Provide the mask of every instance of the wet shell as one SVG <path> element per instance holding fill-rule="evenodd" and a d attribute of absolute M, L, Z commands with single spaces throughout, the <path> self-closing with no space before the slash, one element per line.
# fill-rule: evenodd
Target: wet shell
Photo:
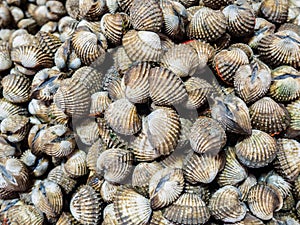
<path fill-rule="evenodd" d="M 297 34 L 292 31 L 287 30 L 283 30 L 278 32 L 274 34 L 270 34 L 262 38 L 258 44 L 258 52 L 262 60 L 272 66 L 276 66 L 287 65 L 292 66 L 297 69 L 300 68 L 300 38 Z"/>
<path fill-rule="evenodd" d="M 22 141 L 26 136 L 29 130 L 30 123 L 29 122 L 29 118 L 25 116 L 18 115 L 14 115 L 6 118 L 2 121 L 0 125 L 0 129 L 2 133 L 6 138 L 9 141 L 14 143 Z"/>
<path fill-rule="evenodd" d="M 228 147 L 225 152 L 226 154 L 226 159 L 224 168 L 219 174 L 217 181 L 220 186 L 233 185 L 235 185 L 241 182 L 247 178 L 248 174 L 247 175 L 247 170 L 240 164 L 235 153 L 235 149 L 231 147 Z"/>
<path fill-rule="evenodd" d="M 300 156 L 299 158 L 300 152 L 300 143 L 295 140 L 291 139 L 278 139 L 277 142 L 278 147 L 277 158 L 275 162 L 275 167 L 278 171 L 281 174 L 290 181 L 293 181 L 299 176 L 300 172 Z"/>
<path fill-rule="evenodd" d="M 284 130 L 288 127 L 290 121 L 290 117 L 287 110 L 284 106 L 277 103 L 272 99 L 268 97 L 265 97 L 257 101 L 249 107 L 249 110 L 251 119 L 251 123 L 254 129 L 259 129 L 266 132 L 271 134 L 275 134 L 280 132 Z"/>
<path fill-rule="evenodd" d="M 75 178 L 82 176 L 88 173 L 86 161 L 86 154 L 84 151 L 80 150 L 77 150 L 70 154 L 69 157 L 64 165 L 64 168 L 66 172 L 70 177 Z"/>
<path fill-rule="evenodd" d="M 260 7 L 260 11 L 264 18 L 265 18 L 271 22 L 276 23 L 284 23 L 287 19 L 288 15 L 289 1 L 287 0 L 263 0 L 262 3 Z"/>
<path fill-rule="evenodd" d="M 226 83 L 230 85 L 233 85 L 234 78 L 237 70 L 243 65 L 245 65 L 249 64 L 249 60 L 245 52 L 239 48 L 231 48 L 233 49 L 229 49 L 223 50 L 216 54 L 214 58 L 214 66 L 217 72 L 217 75 Z"/>
<path fill-rule="evenodd" d="M 273 212 L 281 209 L 283 202 L 282 196 L 281 196 L 280 192 L 279 192 L 267 185 L 261 184 L 257 184 L 251 188 L 249 192 L 247 201 L 250 211 L 257 217 L 263 220 L 268 220 L 272 218 L 273 216 Z"/>
<path fill-rule="evenodd" d="M 237 156 L 241 163 L 251 168 L 258 168 L 266 166 L 275 159 L 277 151 L 277 147 L 275 141 L 271 136 L 264 132 L 259 130 L 252 130 L 252 135 L 237 143 L 235 147 Z"/>
<path fill-rule="evenodd" d="M 73 216 L 69 213 L 63 212 L 56 223 L 56 225 L 79 225 L 79 221 L 78 223 Z"/>
<path fill-rule="evenodd" d="M 290 123 L 290 127 L 294 132 L 296 136 L 299 136 L 300 126 L 300 100 L 298 100 L 292 103 L 287 106 L 287 109 L 289 112 L 291 119 Z"/>
<path fill-rule="evenodd" d="M 174 46 L 167 51 L 163 56 L 161 60 L 161 64 L 180 77 L 192 76 L 195 73 L 198 66 L 202 68 L 206 65 L 206 61 L 200 62 L 202 61 L 198 61 L 198 57 L 196 52 L 193 48 L 188 45 L 183 44 L 179 44 Z"/>
<path fill-rule="evenodd" d="M 226 7 L 222 10 L 226 18 L 228 23 L 228 27 L 227 28 L 230 34 L 236 37 L 247 36 L 253 33 L 254 32 L 255 22 L 255 15 L 250 5 L 244 1 L 242 0 L 241 1 L 237 1 L 237 3 L 235 4 L 230 5 Z"/>
<path fill-rule="evenodd" d="M 7 100 L 14 103 L 22 103 L 28 101 L 30 97 L 30 86 L 31 84 L 29 79 L 24 76 L 12 74 L 10 74 L 2 78 L 1 83 L 3 87 L 3 97 Z"/>
<path fill-rule="evenodd" d="M 122 43 L 126 53 L 131 60 L 136 61 L 152 61 L 156 62 L 159 61 L 162 53 L 162 46 L 160 38 L 156 33 L 149 31 L 140 31 L 130 30 L 123 36 Z"/>
<path fill-rule="evenodd" d="M 251 174 L 249 174 L 249 175 L 238 187 L 238 188 L 240 191 L 242 195 L 241 198 L 243 201 L 247 201 L 248 195 L 249 192 L 251 188 L 257 184 L 257 180 L 255 176 Z"/>
<path fill-rule="evenodd" d="M 194 39 L 199 39 L 210 42 L 213 41 L 217 40 L 219 38 L 226 32 L 227 22 L 225 15 L 219 10 L 214 10 L 207 7 L 203 7 L 196 11 L 195 13 L 192 17 L 191 21 L 188 26 L 187 29 L 187 34 L 189 38 Z"/>
<path fill-rule="evenodd" d="M 240 194 L 239 190 L 235 187 L 231 186 L 228 185 L 221 188 L 216 191 L 212 196 L 209 202 L 208 206 L 210 210 L 212 216 L 216 219 L 221 220 L 224 222 L 230 222 L 232 223 L 240 221 L 245 217 L 247 209 L 245 204 L 240 201 Z"/>
<path fill-rule="evenodd" d="M 149 80 L 150 92 L 150 96 L 155 104 L 162 105 L 173 105 L 178 104 L 186 100 L 188 96 L 182 80 L 175 74 L 169 70 L 162 67 L 155 67 L 150 70 Z"/>
<path fill-rule="evenodd" d="M 87 0 L 79 0 L 79 6 L 78 4 L 79 12 L 79 19 L 83 19 L 83 18 L 88 20 L 95 21 L 100 20 L 101 16 L 107 11 L 106 1 L 102 0 L 97 1 Z"/>
<path fill-rule="evenodd" d="M 3 43 L 1 40 L 0 45 L 0 60 L 1 62 L 0 71 L 4 71 L 8 69 L 12 66 L 12 61 L 10 57 L 10 50 L 9 45 L 8 43 L 3 41 Z"/>
<path fill-rule="evenodd" d="M 172 222 L 186 225 L 190 225 L 203 224 L 207 222 L 209 220 L 210 216 L 209 210 L 200 196 L 196 195 L 197 194 L 184 193 L 170 206 L 166 208 L 164 212 L 163 211 L 163 216 Z M 190 210 L 185 210 L 188 208 Z"/>
<path fill-rule="evenodd" d="M 124 181 L 129 175 L 132 171 L 133 167 L 133 163 L 134 157 L 133 153 L 127 150 L 125 150 L 114 148 L 116 149 L 110 149 L 105 151 L 101 153 L 97 160 L 97 172 L 101 174 L 103 174 L 105 180 L 114 183 L 120 183 Z"/>
<path fill-rule="evenodd" d="M 76 220 L 82 224 L 91 225 L 97 224 L 100 222 L 101 216 L 101 210 L 102 202 L 98 193 L 91 187 L 87 185 L 83 185 L 79 187 L 79 188 L 72 197 L 70 203 L 70 211 L 72 215 Z"/>
<path fill-rule="evenodd" d="M 108 92 L 104 92 L 104 91 L 102 92 L 95 92 L 91 97 L 90 115 L 97 116 L 98 116 L 102 115 L 111 103 L 112 103 L 110 98 L 108 96 Z"/>
<path fill-rule="evenodd" d="M 179 139 L 180 129 L 180 122 L 178 114 L 173 109 L 162 107 L 155 110 L 148 115 L 148 129 L 147 133 L 148 135 L 149 141 L 153 147 L 155 149 L 162 155 L 169 155 L 176 147 Z"/>
<path fill-rule="evenodd" d="M 43 52 L 53 58 L 57 50 L 61 45 L 62 44 L 60 38 L 49 32 L 39 31 L 36 35 L 36 37 L 38 41 L 38 47 L 43 50 Z"/>
<path fill-rule="evenodd" d="M 100 193 L 101 196 L 103 200 L 107 203 L 112 203 L 114 200 L 116 194 L 118 190 L 119 186 L 115 184 L 109 183 L 108 181 L 104 181 L 101 186 Z"/>
<path fill-rule="evenodd" d="M 126 224 L 147 225 L 150 220 L 152 212 L 149 199 L 146 198 L 131 189 L 120 189 L 115 196 L 114 207 L 115 214 L 117 218 L 118 224 Z"/>
<path fill-rule="evenodd" d="M 192 127 L 191 126 L 190 141 L 191 147 L 192 147 L 194 151 L 200 154 L 205 153 L 214 154 L 212 155 L 217 155 L 218 153 L 226 143 L 227 137 L 226 139 L 226 134 L 224 130 L 220 124 L 215 120 L 207 117 L 199 117 L 194 123 Z"/>
<path fill-rule="evenodd" d="M 169 205 L 177 199 L 180 195 L 183 190 L 184 186 L 184 179 L 183 172 L 181 169 L 177 168 L 174 169 L 170 168 L 165 168 L 167 169 L 160 170 L 154 174 L 151 178 L 149 182 L 149 194 L 151 206 L 152 209 L 157 209 L 162 208 Z"/>
<path fill-rule="evenodd" d="M 197 52 L 198 57 L 201 63 L 204 59 L 207 60 L 209 63 L 212 60 L 215 54 L 215 49 L 208 43 L 198 40 L 193 40 L 187 43 Z"/>

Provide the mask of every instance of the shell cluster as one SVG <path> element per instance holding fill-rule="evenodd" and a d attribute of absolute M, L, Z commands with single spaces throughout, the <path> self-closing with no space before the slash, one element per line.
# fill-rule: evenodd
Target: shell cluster
<path fill-rule="evenodd" d="M 95 0 L 1 0 L 0 5 L 0 224 L 23 225 L 140 225 L 263 224 L 300 224 L 300 4 L 298 0 Z"/>

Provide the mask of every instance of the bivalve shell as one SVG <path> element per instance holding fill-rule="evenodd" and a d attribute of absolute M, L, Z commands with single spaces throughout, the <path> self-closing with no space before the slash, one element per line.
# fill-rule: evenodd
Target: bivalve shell
<path fill-rule="evenodd" d="M 86 160 L 86 154 L 84 151 L 80 150 L 76 150 L 70 154 L 69 157 L 64 165 L 64 168 L 69 177 L 76 178 L 82 176 L 88 173 L 87 165 Z"/>
<path fill-rule="evenodd" d="M 108 10 L 106 5 L 106 1 L 104 0 L 95 1 L 91 0 L 79 0 L 78 8 L 79 10 L 79 19 L 85 19 L 89 20 L 94 21 L 100 20 L 101 16 Z"/>
<path fill-rule="evenodd" d="M 0 120 L 2 120 L 10 116 L 17 115 L 27 115 L 28 113 L 26 109 L 12 103 L 8 101 L 3 98 L 1 99 L 0 100 Z"/>
<path fill-rule="evenodd" d="M 63 212 L 56 223 L 56 225 L 79 225 L 79 222 L 75 220 L 75 218 L 71 215 L 73 214 L 69 213 Z"/>
<path fill-rule="evenodd" d="M 57 50 L 61 45 L 62 43 L 60 39 L 56 36 L 53 34 L 49 32 L 39 31 L 36 35 L 36 36 L 38 43 L 39 48 L 42 49 L 43 52 L 53 58 Z"/>
<path fill-rule="evenodd" d="M 288 16 L 289 2 L 288 0 L 263 0 L 260 6 L 260 11 L 264 18 L 265 18 L 271 22 L 276 23 L 282 23 L 286 22 Z"/>
<path fill-rule="evenodd" d="M 249 174 L 249 175 L 238 187 L 238 188 L 240 191 L 242 195 L 241 199 L 246 202 L 248 197 L 248 194 L 251 188 L 257 184 L 257 180 L 255 176 L 251 174 Z"/>
<path fill-rule="evenodd" d="M 105 180 L 104 181 L 101 185 L 100 194 L 103 200 L 107 203 L 112 203 L 114 200 L 116 194 L 119 188 L 119 185 L 113 184 Z"/>
<path fill-rule="evenodd" d="M 162 212 L 163 211 L 154 211 L 150 222 L 150 225 L 176 225 L 176 224 L 170 221 L 163 217 Z"/>
<path fill-rule="evenodd" d="M 95 92 L 91 97 L 90 115 L 94 116 L 98 116 L 102 115 L 111 103 L 112 103 L 111 100 L 108 95 L 108 92 L 104 91 L 100 92 Z"/>
<path fill-rule="evenodd" d="M 295 136 L 299 136 L 300 126 L 300 100 L 297 100 L 287 106 L 287 111 L 288 109 L 291 119 L 290 124 L 290 128 L 294 134 Z"/>
<path fill-rule="evenodd" d="M 1 41 L 0 44 L 0 60 L 1 62 L 0 71 L 4 71 L 8 69 L 12 66 L 12 61 L 10 55 L 10 51 L 9 44 L 7 42 Z"/>
<path fill-rule="evenodd" d="M 211 62 L 216 52 L 216 51 L 213 46 L 210 45 L 210 44 L 203 41 L 197 40 L 193 40 L 187 43 L 197 52 L 200 62 L 204 62 L 202 61 L 207 58 L 207 62 Z"/>

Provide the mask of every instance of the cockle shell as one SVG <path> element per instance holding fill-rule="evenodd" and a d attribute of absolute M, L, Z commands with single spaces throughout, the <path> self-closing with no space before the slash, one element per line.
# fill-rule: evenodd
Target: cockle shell
<path fill-rule="evenodd" d="M 260 11 L 263 16 L 264 17 L 271 22 L 276 23 L 284 23 L 287 19 L 288 13 L 289 1 L 287 0 L 264 0 L 261 5 L 260 7 Z"/>
<path fill-rule="evenodd" d="M 287 106 L 287 109 L 289 113 L 291 118 L 290 125 L 291 132 L 294 132 L 294 135 L 297 136 L 299 135 L 300 127 L 300 100 L 298 100 L 293 102 Z"/>
<path fill-rule="evenodd" d="M 107 203 L 112 203 L 114 200 L 115 196 L 117 192 L 120 187 L 119 185 L 111 183 L 105 180 L 104 180 L 102 184 L 101 185 L 100 194 L 103 200 Z"/>
<path fill-rule="evenodd" d="M 112 204 L 110 204 L 106 206 L 103 211 L 103 220 L 102 225 L 118 225 L 117 219 L 115 214 L 114 205 Z"/>
<path fill-rule="evenodd" d="M 249 190 L 254 186 L 257 184 L 257 180 L 255 176 L 251 174 L 249 174 L 247 178 L 238 186 L 239 191 L 240 189 L 241 195 L 242 193 L 241 199 L 246 202 L 248 197 Z"/>
<path fill-rule="evenodd" d="M 27 115 L 28 113 L 26 109 L 21 107 L 22 106 L 16 105 L 8 101 L 3 98 L 1 99 L 0 100 L 0 120 L 2 120 L 10 116 L 17 115 Z"/>
<path fill-rule="evenodd" d="M 75 220 L 75 219 L 72 215 L 71 213 L 62 212 L 62 213 L 57 222 L 56 221 L 56 225 L 79 225 L 79 222 Z"/>
<path fill-rule="evenodd" d="M 12 66 L 12 61 L 10 55 L 10 48 L 8 43 L 4 41 L 1 41 L 0 44 L 0 58 L 1 62 L 0 71 L 4 71 L 8 69 Z"/>
<path fill-rule="evenodd" d="M 95 1 L 89 0 L 79 0 L 79 6 L 78 4 L 79 14 L 79 19 L 85 19 L 93 21 L 98 20 L 100 19 L 103 14 L 107 11 L 106 1 L 104 0 Z"/>
<path fill-rule="evenodd" d="M 17 149 L 9 143 L 8 143 L 3 136 L 0 136 L 0 158 L 7 158 L 11 156 L 13 156 L 17 153 Z"/>
<path fill-rule="evenodd" d="M 211 62 L 216 52 L 213 46 L 210 45 L 210 44 L 203 41 L 197 40 L 193 40 L 187 43 L 197 52 L 198 57 L 200 61 L 200 62 L 204 62 L 204 60 L 208 62 Z"/>
<path fill-rule="evenodd" d="M 75 178 L 82 176 L 88 173 L 88 171 L 86 161 L 86 154 L 84 151 L 80 150 L 75 150 L 69 155 L 67 160 L 64 166 L 65 171 L 70 177 Z"/>
<path fill-rule="evenodd" d="M 124 47 L 122 45 L 120 46 L 119 46 L 113 56 L 114 60 L 114 67 L 112 67 L 109 71 L 108 69 L 108 74 L 113 74 L 115 73 L 119 75 L 119 73 L 124 74 L 131 65 L 132 65 L 133 61 L 133 60 L 130 59 L 126 52 Z"/>
<path fill-rule="evenodd" d="M 161 209 L 160 211 L 154 211 L 150 222 L 150 225 L 174 225 L 176 224 L 172 222 L 163 217 Z"/>
<path fill-rule="evenodd" d="M 36 36 L 38 43 L 39 48 L 43 50 L 44 53 L 49 55 L 52 59 L 54 57 L 55 53 L 62 43 L 61 42 L 59 38 L 53 34 L 49 33 L 50 32 L 39 31 L 36 35 Z"/>
<path fill-rule="evenodd" d="M 88 118 L 84 118 L 73 122 L 76 134 L 79 137 L 80 141 L 86 145 L 90 146 L 92 145 L 99 139 L 98 126 L 95 120 Z"/>
<path fill-rule="evenodd" d="M 110 98 L 115 101 L 121 99 L 125 98 L 125 88 L 126 90 L 125 82 L 125 78 L 123 75 L 123 78 L 119 78 L 119 77 L 113 79 L 108 83 L 106 88 L 108 92 Z"/>
<path fill-rule="evenodd" d="M 240 222 L 233 223 L 235 225 L 264 225 L 264 222 L 249 213 L 246 213 L 246 215 L 243 220 L 239 221 Z M 224 225 L 228 225 L 233 224 L 231 223 L 224 223 Z"/>
<path fill-rule="evenodd" d="M 222 7 L 222 6 L 226 6 L 234 2 L 235 1 L 229 0 L 203 0 L 203 3 L 204 5 L 213 9 L 218 9 Z"/>
<path fill-rule="evenodd" d="M 107 92 L 101 91 L 103 92 L 95 92 L 91 97 L 90 115 L 97 116 L 102 115 L 111 103 L 112 103 L 111 100 L 108 95 L 108 92 Z"/>

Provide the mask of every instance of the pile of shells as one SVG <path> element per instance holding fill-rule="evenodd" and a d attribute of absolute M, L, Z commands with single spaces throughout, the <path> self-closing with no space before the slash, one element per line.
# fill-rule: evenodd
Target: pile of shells
<path fill-rule="evenodd" d="M 33 225 L 55 224 L 60 225 L 146 225 L 257 224 L 296 225 L 300 222 L 300 2 L 295 0 L 67 0 L 0 0 L 0 224 Z"/>

